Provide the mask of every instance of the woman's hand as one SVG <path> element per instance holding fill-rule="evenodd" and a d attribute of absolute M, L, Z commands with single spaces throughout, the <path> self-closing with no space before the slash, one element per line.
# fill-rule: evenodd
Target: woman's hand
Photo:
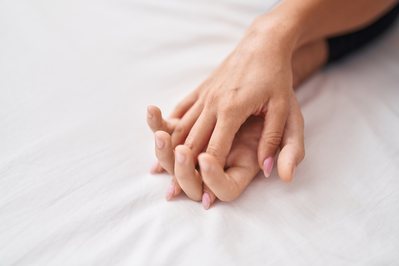
<path fill-rule="evenodd" d="M 220 165 L 215 157 L 207 153 L 203 153 L 199 155 L 198 160 L 203 181 L 215 194 L 217 198 L 223 201 L 232 201 L 240 195 L 260 169 L 257 163 L 257 150 L 262 131 L 264 124 L 263 118 L 259 116 L 250 116 L 244 124 L 242 125 L 234 139 L 232 147 L 227 157 L 225 171 Z M 303 159 L 305 155 L 304 142 L 304 121 L 296 98 L 293 92 L 290 98 L 290 103 L 286 126 L 284 130 L 282 140 L 279 146 L 281 150 L 278 157 L 278 173 L 281 179 L 286 183 L 290 183 L 294 175 L 296 167 Z"/>
<path fill-rule="evenodd" d="M 184 106 L 180 106 L 172 116 L 176 118 L 185 113 L 180 122 L 176 125 L 172 138 L 172 146 L 184 143 L 192 150 L 195 157 L 205 149 L 207 153 L 213 155 L 222 167 L 230 150 L 236 133 L 249 116 L 254 115 L 264 117 L 264 123 L 258 146 L 258 166 L 264 170 L 265 175 L 269 177 L 274 161 L 274 157 L 281 142 L 289 108 L 292 89 L 292 75 L 291 62 L 292 52 L 290 47 L 285 47 L 274 27 L 269 27 L 274 31 L 266 34 L 264 29 L 259 29 L 255 23 L 247 32 L 243 39 L 235 50 L 194 93 Z"/>
<path fill-rule="evenodd" d="M 147 109 L 147 122 L 153 132 L 160 130 L 168 132 L 171 136 L 173 150 L 178 144 L 183 144 L 188 134 L 196 120 L 203 110 L 203 102 L 207 95 L 207 88 L 219 69 L 216 69 L 204 83 L 191 93 L 176 106 L 171 115 L 166 121 L 162 119 L 161 111 L 156 107 L 150 105 Z M 324 40 L 320 40 L 313 43 L 310 43 L 301 47 L 295 51 L 292 57 L 292 72 L 294 89 L 300 84 L 324 65 L 328 56 L 327 49 L 327 45 Z M 164 170 L 163 169 L 158 161 L 152 166 L 151 173 L 158 173 Z"/>
<path fill-rule="evenodd" d="M 199 162 L 201 174 L 195 169 L 196 159 L 192 151 L 186 145 L 179 145 L 173 150 L 172 141 L 170 135 L 164 131 L 155 131 L 156 146 L 155 151 L 160 164 L 173 176 L 173 180 L 167 192 L 166 198 L 168 200 L 184 191 L 189 198 L 197 201 L 202 199 L 205 210 L 209 208 L 210 204 L 214 201 L 216 197 L 223 201 L 232 201 L 240 195 L 260 169 L 257 163 L 257 148 L 263 126 L 263 118 L 258 116 L 250 116 L 240 128 L 234 139 L 232 147 L 227 157 L 225 170 L 221 167 L 216 158 L 211 155 L 205 153 L 200 155 Z M 301 162 L 304 157 L 303 131 L 304 127 L 303 119 L 294 93 L 290 99 L 290 109 L 282 141 L 280 146 L 281 150 L 278 162 L 278 170 L 280 178 L 285 182 L 291 182 L 297 165 Z M 155 124 L 168 131 L 173 133 L 173 123 L 163 120 L 159 109 L 151 106 L 154 116 L 150 119 L 154 120 L 153 129 Z"/>
<path fill-rule="evenodd" d="M 155 134 L 158 140 L 161 148 L 156 147 L 156 153 L 159 160 L 152 167 L 151 172 L 156 173 L 162 172 L 163 168 L 159 162 L 160 161 L 162 164 L 173 177 L 172 182 L 167 192 L 167 200 L 181 193 L 182 189 L 175 175 L 174 170 L 175 155 L 174 150 L 177 144 L 183 143 L 186 136 L 181 129 L 186 129 L 187 135 L 191 126 L 195 121 L 190 121 L 194 113 L 199 113 L 203 109 L 199 108 L 198 99 L 205 97 L 204 89 L 209 81 L 209 79 L 196 90 L 191 93 L 181 102 L 177 105 L 169 119 L 163 120 L 161 112 L 156 106 L 149 106 L 147 109 L 147 122 L 154 133 L 158 131 L 166 131 Z M 294 159 L 304 155 L 303 144 L 303 126 L 302 117 L 295 96 L 291 94 L 290 109 L 284 133 L 283 141 L 280 146 L 283 150 L 279 153 L 278 170 L 280 177 L 284 182 L 288 182 L 292 180 L 294 174 L 294 170 L 293 166 L 298 165 L 301 160 Z M 326 42 L 322 40 L 305 45 L 296 50 L 292 58 L 292 67 L 294 88 L 323 66 L 327 59 L 327 51 Z M 201 193 L 203 193 L 203 203 L 206 208 L 215 200 L 216 196 L 204 183 L 203 187 L 203 191 L 198 190 L 198 184 L 191 186 L 183 183 L 184 189 L 190 198 L 196 200 L 201 200 Z M 183 146 L 177 149 L 187 156 L 189 165 L 190 160 L 196 163 L 197 159 L 193 154 Z M 235 138 L 245 141 L 241 136 L 246 132 L 250 133 L 246 122 L 239 131 Z M 233 146 L 236 147 L 238 140 L 234 140 Z M 190 168 L 191 173 L 196 173 L 194 168 Z M 214 170 L 221 166 L 215 166 Z M 195 182 L 196 178 L 190 178 Z M 232 152 L 236 149 L 232 147 Z M 226 162 L 230 164 L 230 159 Z M 184 177 L 179 179 L 184 181 Z M 193 176 L 193 174 L 187 176 Z"/>

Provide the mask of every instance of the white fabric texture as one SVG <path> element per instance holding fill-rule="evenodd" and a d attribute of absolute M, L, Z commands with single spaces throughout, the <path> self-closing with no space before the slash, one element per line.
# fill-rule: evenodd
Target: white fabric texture
<path fill-rule="evenodd" d="M 365 49 L 319 72 L 298 90 L 297 95 L 305 118 L 306 158 L 298 168 L 292 184 L 285 184 L 279 179 L 275 168 L 267 180 L 261 172 L 238 199 L 230 203 L 216 201 L 209 211 L 181 194 L 170 202 L 165 202 L 165 193 L 171 180 L 168 174 L 150 175 L 148 171 L 155 160 L 153 135 L 146 124 L 146 105 L 158 105 L 167 116 L 178 102 L 191 91 L 231 52 L 255 17 L 270 10 L 277 1 L 255 0 L 213 1 L 185 0 L 104 0 L 100 1 L 76 0 L 2 0 L 0 4 L 0 265 L 320 265 L 398 265 L 399 258 L 399 24 L 395 25 L 388 33 Z"/>

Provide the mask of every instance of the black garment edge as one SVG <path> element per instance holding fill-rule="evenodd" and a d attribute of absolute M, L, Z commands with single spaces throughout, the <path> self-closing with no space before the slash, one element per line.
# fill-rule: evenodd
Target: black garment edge
<path fill-rule="evenodd" d="M 368 44 L 372 41 L 378 37 L 388 29 L 393 23 L 397 17 L 399 13 L 399 4 L 398 4 L 374 23 L 367 27 L 358 31 L 344 35 L 336 37 L 331 38 L 327 40 L 329 49 L 329 54 L 328 63 L 336 61 L 357 50 Z"/>

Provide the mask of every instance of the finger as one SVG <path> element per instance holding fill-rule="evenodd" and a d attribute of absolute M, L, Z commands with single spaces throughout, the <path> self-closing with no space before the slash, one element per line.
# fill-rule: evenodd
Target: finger
<path fill-rule="evenodd" d="M 147 108 L 147 123 L 151 129 L 154 133 L 157 131 L 161 130 L 169 133 L 170 134 L 172 133 L 178 121 L 178 119 L 171 119 L 167 120 L 167 121 L 162 118 L 162 114 L 160 109 L 158 107 L 149 105 Z"/>
<path fill-rule="evenodd" d="M 212 204 L 216 199 L 216 195 L 212 192 L 210 188 L 204 183 L 203 186 L 203 188 L 202 203 L 205 210 L 208 210 Z"/>
<path fill-rule="evenodd" d="M 166 200 L 169 201 L 175 196 L 179 195 L 182 191 L 182 190 L 176 178 L 173 176 L 171 183 L 168 188 L 165 195 Z"/>
<path fill-rule="evenodd" d="M 156 160 L 152 166 L 150 170 L 150 172 L 151 174 L 155 174 L 160 173 L 164 171 L 163 167 L 161 166 L 158 160 Z"/>
<path fill-rule="evenodd" d="M 156 131 L 155 134 L 155 152 L 160 164 L 169 174 L 173 175 L 172 181 L 168 188 L 165 196 L 168 201 L 173 197 L 181 193 L 181 188 L 177 180 L 174 176 L 174 154 L 171 143 L 171 139 L 169 134 L 163 131 Z"/>
<path fill-rule="evenodd" d="M 182 189 L 189 198 L 196 201 L 200 201 L 202 197 L 203 192 L 202 179 L 195 167 L 194 157 L 192 152 L 189 147 L 182 145 L 178 145 L 175 150 L 175 176 Z"/>
<path fill-rule="evenodd" d="M 167 190 L 165 196 L 166 200 L 169 201 L 175 196 L 179 195 L 182 191 L 182 190 L 176 178 L 174 176 L 172 180 L 172 181 Z"/>
<path fill-rule="evenodd" d="M 202 153 L 198 158 L 199 163 L 200 167 L 201 175 L 205 184 L 214 192 L 217 198 L 223 201 L 231 201 L 237 198 L 245 189 L 257 173 L 256 169 L 255 167 L 235 166 L 230 167 L 226 172 L 224 172 L 217 159 L 211 155 L 206 153 Z"/>
<path fill-rule="evenodd" d="M 159 131 L 155 132 L 155 153 L 161 167 L 165 169 L 169 174 L 174 175 L 174 154 L 171 142 L 171 138 L 169 134 L 163 131 Z"/>
<path fill-rule="evenodd" d="M 148 106 L 147 109 L 147 122 L 150 127 L 154 133 L 155 132 L 161 130 L 168 132 L 170 134 L 172 133 L 178 121 L 178 119 L 170 119 L 167 121 L 162 118 L 162 114 L 161 111 L 158 107 L 154 106 Z M 163 172 L 164 171 L 163 167 L 159 164 L 159 161 L 156 161 L 152 166 L 150 170 L 150 173 L 154 174 Z"/>
<path fill-rule="evenodd" d="M 289 104 L 284 102 L 274 103 L 270 102 L 265 118 L 264 124 L 259 142 L 258 149 L 258 162 L 260 167 L 264 172 L 265 176 L 268 177 L 272 170 L 274 162 L 274 157 L 281 143 L 282 138 L 287 117 L 289 109 Z"/>
<path fill-rule="evenodd" d="M 186 113 L 195 103 L 198 99 L 198 95 L 197 91 L 195 91 L 191 93 L 180 102 L 171 113 L 170 118 L 182 118 Z"/>
<path fill-rule="evenodd" d="M 288 115 L 283 137 L 281 147 L 281 151 L 278 158 L 278 172 L 280 177 L 283 182 L 288 183 L 292 181 L 296 168 L 299 164 L 304 158 L 305 154 L 304 141 L 304 120 L 299 107 L 295 94 L 293 94 L 291 102 L 290 110 Z"/>
<path fill-rule="evenodd" d="M 184 145 L 188 146 L 193 152 L 195 158 L 201 153 L 208 142 L 211 136 L 213 130 L 216 123 L 216 117 L 205 110 L 203 111 L 191 129 L 185 141 Z"/>
<path fill-rule="evenodd" d="M 206 150 L 207 153 L 213 155 L 219 163 L 221 167 L 224 167 L 227 156 L 230 150 L 235 136 L 240 127 L 244 121 L 241 121 L 234 116 L 230 116 L 229 118 L 224 117 L 220 117 L 217 121 L 216 125 Z"/>
<path fill-rule="evenodd" d="M 178 145 L 183 144 L 187 136 L 200 115 L 203 110 L 203 104 L 198 101 L 180 120 L 176 125 L 173 132 L 172 137 L 172 143 L 175 147 Z"/>

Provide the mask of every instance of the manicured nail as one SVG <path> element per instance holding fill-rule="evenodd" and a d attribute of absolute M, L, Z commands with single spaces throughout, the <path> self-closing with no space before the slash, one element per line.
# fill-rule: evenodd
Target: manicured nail
<path fill-rule="evenodd" d="M 156 161 L 152 166 L 150 170 L 151 173 L 157 172 L 155 171 L 158 169 L 159 165 L 159 161 Z"/>
<path fill-rule="evenodd" d="M 162 149 L 164 147 L 165 143 L 165 142 L 160 139 L 161 138 L 155 137 L 156 141 L 156 146 L 157 144 L 158 149 Z"/>
<path fill-rule="evenodd" d="M 172 182 L 169 187 L 166 193 L 166 200 L 169 201 L 170 201 L 170 200 L 172 197 L 175 191 L 175 187 L 173 182 Z"/>
<path fill-rule="evenodd" d="M 152 120 L 153 116 L 151 113 L 147 111 L 147 116 L 150 120 L 151 118 Z"/>
<path fill-rule="evenodd" d="M 186 156 L 182 154 L 181 153 L 176 151 L 176 158 L 179 163 L 184 163 L 184 162 L 186 158 Z"/>
<path fill-rule="evenodd" d="M 210 197 L 208 193 L 206 192 L 205 192 L 202 197 L 202 203 L 205 210 L 208 210 L 210 206 Z"/>
<path fill-rule="evenodd" d="M 274 162 L 274 158 L 270 157 L 268 157 L 264 162 L 263 166 L 264 172 L 265 177 L 267 178 L 269 177 L 273 167 Z"/>

